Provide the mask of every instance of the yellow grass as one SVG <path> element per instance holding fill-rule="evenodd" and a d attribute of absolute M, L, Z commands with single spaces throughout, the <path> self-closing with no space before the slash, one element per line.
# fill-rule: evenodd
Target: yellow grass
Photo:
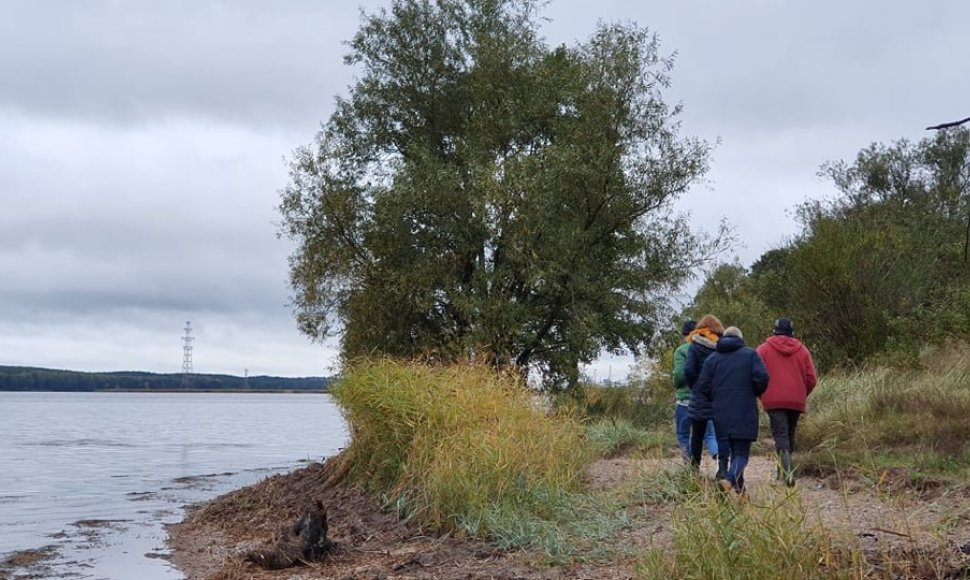
<path fill-rule="evenodd" d="M 580 423 L 565 417 L 547 415 L 517 379 L 478 365 L 439 367 L 379 360 L 356 365 L 346 373 L 332 392 L 349 422 L 352 439 L 346 455 L 351 476 L 423 525 L 442 531 L 456 531 L 489 536 L 508 524 L 507 514 L 530 514 L 542 518 L 569 494 L 578 490 L 586 461 L 591 454 Z"/>

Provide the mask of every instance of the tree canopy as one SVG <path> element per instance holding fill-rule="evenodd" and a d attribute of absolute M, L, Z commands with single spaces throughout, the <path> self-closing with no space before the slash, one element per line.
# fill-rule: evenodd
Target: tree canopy
<path fill-rule="evenodd" d="M 634 25 L 602 24 L 587 41 L 573 46 L 548 47 L 539 35 L 538 2 L 531 0 L 395 0 L 389 9 L 365 15 L 344 60 L 360 73 L 312 144 L 294 152 L 289 183 L 281 192 L 282 233 L 298 242 L 289 264 L 294 308 L 301 331 L 317 339 L 338 333 L 345 359 L 375 353 L 402 357 L 477 358 L 499 366 L 540 369 L 555 385 L 575 381 L 580 363 L 592 361 L 602 350 L 638 352 L 653 335 L 668 292 L 688 277 L 693 263 L 718 243 L 692 232 L 686 217 L 673 213 L 670 204 L 706 171 L 708 144 L 679 136 L 678 107 L 663 100 L 673 62 L 660 54 L 657 38 Z"/>
<path fill-rule="evenodd" d="M 708 311 L 736 318 L 743 312 L 759 330 L 770 330 L 771 319 L 781 315 L 791 316 L 801 337 L 814 349 L 821 367 L 862 363 L 877 358 L 896 363 L 911 363 L 922 345 L 955 337 L 966 337 L 970 323 L 970 264 L 967 257 L 970 228 L 970 130 L 953 128 L 916 143 L 903 140 L 886 145 L 876 143 L 862 150 L 851 162 L 841 161 L 824 165 L 820 173 L 832 181 L 838 193 L 826 201 L 810 200 L 799 206 L 797 214 L 804 230 L 789 243 L 765 253 L 747 272 L 729 267 L 716 271 L 699 292 L 688 312 Z M 716 288 L 729 288 L 730 292 L 716 292 Z"/>

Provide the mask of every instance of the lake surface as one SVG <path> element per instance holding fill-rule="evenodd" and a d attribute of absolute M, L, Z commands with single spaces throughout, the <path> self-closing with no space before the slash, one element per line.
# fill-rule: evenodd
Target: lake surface
<path fill-rule="evenodd" d="M 347 443 L 345 422 L 328 394 L 64 393 L 26 393 L 0 392 L 0 563 L 13 552 L 50 546 L 57 554 L 42 574 L 53 577 L 124 579 L 177 579 L 183 576 L 167 563 L 164 524 L 180 521 L 184 505 L 210 499 L 228 491 L 333 455 Z"/>

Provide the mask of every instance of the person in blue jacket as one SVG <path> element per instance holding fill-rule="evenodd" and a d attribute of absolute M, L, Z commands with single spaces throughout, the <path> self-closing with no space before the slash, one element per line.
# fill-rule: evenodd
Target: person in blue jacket
<path fill-rule="evenodd" d="M 712 420 L 710 400 L 695 388 L 704 360 L 715 351 L 715 345 L 724 331 L 723 323 L 715 316 L 708 313 L 698 321 L 694 330 L 688 334 L 687 340 L 690 344 L 687 350 L 683 371 L 684 378 L 691 391 L 687 412 L 690 423 L 690 436 L 689 463 L 695 470 L 699 468 L 704 444 L 706 444 L 712 457 L 719 465 L 717 477 L 722 477 L 726 464 L 726 456 L 720 453 L 715 425 Z"/>
<path fill-rule="evenodd" d="M 729 446 L 730 461 L 725 478 L 718 483 L 725 491 L 733 489 L 739 495 L 745 493 L 744 472 L 749 459 L 751 444 L 758 438 L 759 426 L 757 399 L 767 388 L 769 376 L 763 361 L 754 349 L 746 346 L 740 329 L 732 326 L 725 330 L 713 353 L 704 361 L 700 376 L 694 388 L 711 401 L 713 419 L 720 444 Z"/>

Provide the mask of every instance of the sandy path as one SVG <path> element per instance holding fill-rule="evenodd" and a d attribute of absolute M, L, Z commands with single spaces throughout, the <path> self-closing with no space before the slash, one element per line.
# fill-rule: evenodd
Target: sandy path
<path fill-rule="evenodd" d="M 918 497 L 910 492 L 895 491 L 887 486 L 880 492 L 856 479 L 839 480 L 835 475 L 825 478 L 799 476 L 795 488 L 788 488 L 775 481 L 776 463 L 773 457 L 753 455 L 745 472 L 746 485 L 750 493 L 749 509 L 762 509 L 779 501 L 788 494 L 796 494 L 809 515 L 831 530 L 845 530 L 858 539 L 864 548 L 901 547 L 926 550 L 929 545 L 949 544 L 970 553 L 970 502 L 963 492 L 942 493 L 932 497 Z M 587 471 L 587 484 L 594 489 L 620 488 L 633 482 L 643 474 L 658 470 L 682 470 L 680 458 L 646 459 L 621 457 L 594 462 Z M 646 541 L 654 545 L 661 544 L 669 537 L 670 514 L 675 508 L 667 505 L 644 506 L 646 519 L 657 522 Z M 713 482 L 716 464 L 706 456 L 701 464 L 701 476 Z"/>

